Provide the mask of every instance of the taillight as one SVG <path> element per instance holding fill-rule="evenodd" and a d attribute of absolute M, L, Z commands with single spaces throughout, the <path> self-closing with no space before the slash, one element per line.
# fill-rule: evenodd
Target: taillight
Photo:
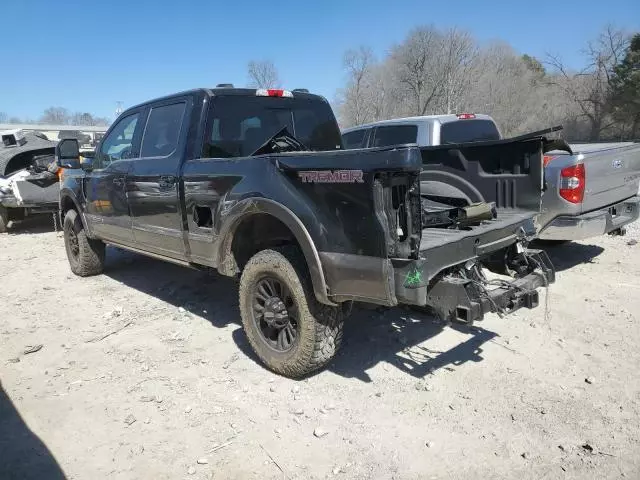
<path fill-rule="evenodd" d="M 461 114 L 457 114 L 457 118 L 462 120 L 467 119 L 474 119 L 476 118 L 475 114 L 469 113 L 459 113 Z"/>
<path fill-rule="evenodd" d="M 552 160 L 556 158 L 555 156 L 544 155 L 543 158 L 543 164 L 545 168 Z"/>
<path fill-rule="evenodd" d="M 559 191 L 560 196 L 571 203 L 579 203 L 583 202 L 586 180 L 584 164 L 578 164 L 578 165 L 567 167 L 561 170 L 560 188 Z"/>
<path fill-rule="evenodd" d="M 282 97 L 293 97 L 293 93 L 289 91 L 280 89 L 260 89 L 256 90 L 256 96 Z"/>

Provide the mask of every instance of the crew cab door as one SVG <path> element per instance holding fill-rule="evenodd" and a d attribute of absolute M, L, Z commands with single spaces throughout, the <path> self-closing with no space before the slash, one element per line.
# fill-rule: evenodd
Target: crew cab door
<path fill-rule="evenodd" d="M 193 101 L 191 97 L 180 97 L 153 104 L 149 109 L 146 123 L 142 136 L 140 156 L 133 162 L 127 177 L 127 188 L 132 218 L 134 239 L 138 247 L 151 252 L 179 259 L 186 259 L 185 243 L 183 239 L 182 216 L 180 205 L 179 188 L 180 165 L 185 151 L 189 115 Z"/>
<path fill-rule="evenodd" d="M 91 230 L 102 239 L 109 240 L 119 243 L 133 244 L 132 221 L 127 200 L 126 187 L 126 176 L 130 168 L 132 159 L 139 155 L 142 111 L 134 111 L 121 119 L 111 128 L 98 149 L 92 163 L 92 171 L 87 174 L 83 181 L 87 218 L 91 225 Z"/>

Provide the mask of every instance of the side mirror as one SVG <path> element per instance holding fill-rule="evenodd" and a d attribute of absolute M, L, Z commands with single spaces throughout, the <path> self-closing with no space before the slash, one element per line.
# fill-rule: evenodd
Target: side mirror
<path fill-rule="evenodd" d="M 63 139 L 58 142 L 55 148 L 56 163 L 59 167 L 64 168 L 75 169 L 80 168 L 80 158 L 79 145 L 77 139 Z"/>

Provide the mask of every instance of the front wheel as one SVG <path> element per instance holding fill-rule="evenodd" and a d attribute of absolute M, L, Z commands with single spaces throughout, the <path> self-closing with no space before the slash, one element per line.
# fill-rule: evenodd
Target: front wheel
<path fill-rule="evenodd" d="M 94 240 L 87 237 L 84 227 L 80 218 L 75 210 L 70 210 L 65 214 L 63 226 L 65 246 L 68 259 L 72 272 L 77 275 L 83 277 L 100 274 L 103 271 L 105 258 L 105 244 L 99 240 Z"/>
<path fill-rule="evenodd" d="M 304 257 L 294 248 L 287 247 L 270 250 L 263 250 L 252 257 L 246 265 L 241 276 L 239 291 L 239 302 L 243 326 L 249 342 L 261 361 L 274 372 L 292 378 L 299 378 L 323 367 L 335 356 L 341 344 L 344 320 L 343 309 L 320 304 L 315 297 Z"/>

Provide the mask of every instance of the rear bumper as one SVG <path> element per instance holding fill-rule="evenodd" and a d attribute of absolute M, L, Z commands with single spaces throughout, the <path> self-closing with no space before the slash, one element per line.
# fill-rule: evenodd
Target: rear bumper
<path fill-rule="evenodd" d="M 467 312 L 466 317 L 472 320 L 482 320 L 484 313 L 499 310 L 510 312 L 525 306 L 533 309 L 537 304 L 537 288 L 555 283 L 555 270 L 546 253 L 540 250 L 525 250 L 524 254 L 537 268 L 527 276 L 502 282 L 500 287 L 489 286 L 485 288 L 469 280 L 447 275 L 431 282 L 422 281 L 422 268 L 417 261 L 402 268 L 394 269 L 395 291 L 398 303 L 432 307 L 441 317 L 459 319 L 456 310 Z"/>
<path fill-rule="evenodd" d="M 612 206 L 580 215 L 575 216 L 563 215 L 556 218 L 543 228 L 538 237 L 543 240 L 580 240 L 598 236 L 609 233 L 637 220 L 640 215 L 640 197 L 636 196 Z"/>
<path fill-rule="evenodd" d="M 555 271 L 546 253 L 540 250 L 525 250 L 524 254 L 537 268 L 525 277 L 504 282 L 498 287 L 493 286 L 481 287 L 475 282 L 450 276 L 446 276 L 434 280 L 429 278 L 429 266 L 426 260 L 408 260 L 382 259 L 353 255 L 320 253 L 330 292 L 330 298 L 337 302 L 352 300 L 389 306 L 401 304 L 430 307 L 442 318 L 469 323 L 483 318 L 486 313 L 493 312 L 509 313 L 523 307 L 532 308 L 538 306 L 538 296 L 537 289 L 555 282 Z"/>

